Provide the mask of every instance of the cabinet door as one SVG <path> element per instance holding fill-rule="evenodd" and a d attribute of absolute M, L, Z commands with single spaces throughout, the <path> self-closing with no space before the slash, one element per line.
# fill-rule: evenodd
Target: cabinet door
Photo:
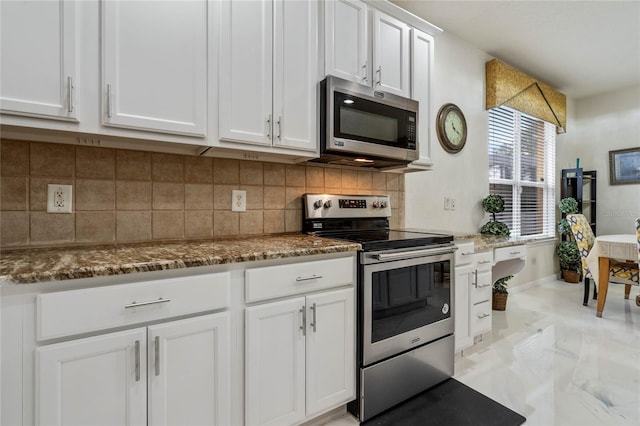
<path fill-rule="evenodd" d="M 0 86 L 0 109 L 2 113 L 38 116 L 49 118 L 74 119 L 76 115 L 74 87 L 77 83 L 76 54 L 76 3 L 71 1 L 58 0 L 54 1 L 0 1 L 0 49 L 1 53 Z"/>
<path fill-rule="evenodd" d="M 207 89 L 207 0 L 142 2 L 120 0 L 103 2 L 102 62 L 103 66 L 103 125 L 199 136 L 205 136 Z"/>
<path fill-rule="evenodd" d="M 373 86 L 383 91 L 406 97 L 410 96 L 409 43 L 410 39 L 410 29 L 406 24 L 379 11 L 373 10 L 373 21 Z"/>
<path fill-rule="evenodd" d="M 143 425 L 147 425 L 146 388 L 146 330 L 142 328 L 109 334 L 40 347 L 36 349 L 36 424 L 63 425 Z"/>
<path fill-rule="evenodd" d="M 455 339 L 455 353 L 473 344 L 473 338 L 470 332 L 470 290 L 472 283 L 472 277 L 475 265 L 473 264 L 457 267 L 455 269 L 455 278 L 454 297 L 455 303 L 454 307 Z"/>
<path fill-rule="evenodd" d="M 307 297 L 307 343 L 306 388 L 307 416 L 309 417 L 352 400 L 355 396 L 356 363 L 355 354 L 355 319 L 354 290 L 351 288 Z"/>
<path fill-rule="evenodd" d="M 275 302 L 247 308 L 245 314 L 245 373 L 246 377 L 245 400 L 245 420 L 247 425 L 286 425 L 300 423 L 305 417 L 305 341 L 304 316 L 306 312 L 304 297 Z"/>
<path fill-rule="evenodd" d="M 230 403 L 229 314 L 225 312 L 151 326 L 148 330 L 148 343 L 149 425 L 226 425 L 230 423 Z"/>
<path fill-rule="evenodd" d="M 423 166 L 431 166 L 433 163 L 431 156 L 431 102 L 433 78 L 434 50 L 434 46 L 433 37 L 416 29 L 411 29 L 411 97 L 419 102 L 418 131 L 418 140 L 419 158 L 412 164 Z"/>
<path fill-rule="evenodd" d="M 317 1 L 292 1 L 276 0 L 275 4 L 273 106 L 274 133 L 273 142 L 274 146 L 287 147 L 312 151 L 317 150 L 317 116 L 318 46 L 317 39 L 318 5 Z"/>
<path fill-rule="evenodd" d="M 367 9 L 365 4 L 358 0 L 333 0 L 324 2 L 325 22 L 325 72 L 347 80 L 370 85 L 369 68 L 367 50 Z"/>
<path fill-rule="evenodd" d="M 224 0 L 220 5 L 219 95 L 219 138 L 229 141 L 242 142 L 271 146 L 273 133 L 272 100 L 272 51 L 273 2 L 269 0 L 261 1 L 238 1 Z"/>

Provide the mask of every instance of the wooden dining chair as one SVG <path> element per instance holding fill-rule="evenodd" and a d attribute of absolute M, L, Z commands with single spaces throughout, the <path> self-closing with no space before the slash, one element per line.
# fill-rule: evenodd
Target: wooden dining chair
<path fill-rule="evenodd" d="M 640 270 L 640 218 L 636 218 L 635 222 L 636 228 L 637 243 L 638 253 L 638 266 Z M 636 305 L 640 307 L 640 294 L 636 296 Z"/>
<path fill-rule="evenodd" d="M 595 241 L 595 237 L 589 223 L 584 215 L 580 214 L 568 214 L 566 217 L 570 225 L 572 233 L 579 249 L 583 271 L 583 275 L 585 282 L 585 294 L 583 302 L 584 306 L 588 305 L 589 280 L 593 278 L 587 264 L 586 259 Z M 632 285 L 640 285 L 638 265 L 627 261 L 619 261 L 612 259 L 610 263 L 609 274 L 609 283 L 621 284 L 625 284 L 625 299 L 628 299 Z M 640 296 L 636 298 L 636 303 L 640 303 Z M 636 231 L 640 234 L 640 231 Z"/>

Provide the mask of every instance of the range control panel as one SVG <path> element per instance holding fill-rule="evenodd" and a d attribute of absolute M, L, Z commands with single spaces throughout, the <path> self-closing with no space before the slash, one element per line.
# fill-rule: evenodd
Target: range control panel
<path fill-rule="evenodd" d="M 306 219 L 327 218 L 366 218 L 391 217 L 391 205 L 389 195 L 342 195 L 320 194 L 304 194 L 303 199 Z"/>

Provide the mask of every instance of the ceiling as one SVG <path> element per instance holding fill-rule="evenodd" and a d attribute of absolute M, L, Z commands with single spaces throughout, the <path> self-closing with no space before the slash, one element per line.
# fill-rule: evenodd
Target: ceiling
<path fill-rule="evenodd" d="M 577 99 L 635 85 L 640 83 L 640 0 L 614 1 L 530 1 L 516 0 L 484 1 L 480 0 L 472 1 L 391 0 L 392 2 L 508 64 L 550 85 L 573 99 Z"/>

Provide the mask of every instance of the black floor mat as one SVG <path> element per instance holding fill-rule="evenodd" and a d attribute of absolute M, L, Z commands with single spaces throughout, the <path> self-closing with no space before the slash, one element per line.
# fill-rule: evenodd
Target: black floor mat
<path fill-rule="evenodd" d="M 425 426 L 461 426 L 465 425 L 480 426 L 517 426 L 525 422 L 526 418 L 454 379 L 448 380 L 425 391 L 362 424 L 368 426 Z"/>

